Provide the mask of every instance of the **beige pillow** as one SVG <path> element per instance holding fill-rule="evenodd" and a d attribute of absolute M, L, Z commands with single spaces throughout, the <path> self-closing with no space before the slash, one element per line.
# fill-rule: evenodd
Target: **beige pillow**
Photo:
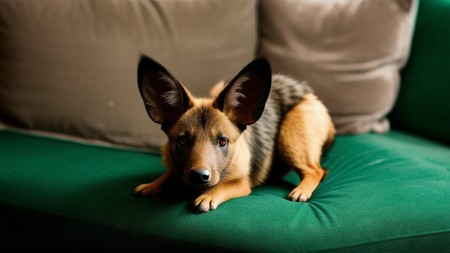
<path fill-rule="evenodd" d="M 270 60 L 275 71 L 289 74 L 298 79 L 308 81 L 330 110 L 338 132 L 342 134 L 355 133 L 362 133 L 370 131 L 383 132 L 390 128 L 386 115 L 394 105 L 399 87 L 399 70 L 407 61 L 412 35 L 417 3 L 412 0 L 296 0 L 262 0 L 261 5 L 261 54 Z"/>
<path fill-rule="evenodd" d="M 62 134 L 135 147 L 158 149 L 166 139 L 159 126 L 149 119 L 138 91 L 137 80 L 137 64 L 142 52 L 161 62 L 181 81 L 197 95 L 207 95 L 211 86 L 219 80 L 233 76 L 240 68 L 253 59 L 256 46 L 256 1 L 214 1 L 198 0 L 114 1 L 42 0 L 36 1 L 17 0 L 0 2 L 0 123 L 22 128 Z"/>

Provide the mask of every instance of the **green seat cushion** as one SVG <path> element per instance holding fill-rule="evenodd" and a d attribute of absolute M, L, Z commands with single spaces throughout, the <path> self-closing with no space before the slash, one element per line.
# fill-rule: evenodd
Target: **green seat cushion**
<path fill-rule="evenodd" d="M 450 153 L 449 147 L 397 131 L 381 135 L 339 136 L 333 148 L 324 159 L 324 166 L 330 168 L 330 174 L 320 185 L 308 203 L 289 202 L 285 197 L 299 180 L 295 174 L 289 173 L 284 180 L 256 188 L 250 196 L 234 199 L 224 203 L 215 211 L 199 215 L 193 214 L 190 208 L 192 199 L 173 195 L 145 199 L 132 197 L 131 192 L 136 185 L 155 179 L 164 172 L 160 156 L 151 154 L 86 145 L 0 130 L 0 172 L 1 248 L 24 248 L 81 249 L 98 248 L 194 251 L 209 252 L 213 249 L 227 251 L 286 252 L 331 250 L 332 251 L 447 251 L 450 240 Z"/>
<path fill-rule="evenodd" d="M 402 79 L 398 97 L 396 104 L 390 116 L 391 121 L 394 127 L 423 135 L 450 144 L 450 102 L 449 98 L 450 90 L 450 0 L 421 0 L 419 6 L 412 46 L 410 58 L 406 67 L 401 74 Z"/>

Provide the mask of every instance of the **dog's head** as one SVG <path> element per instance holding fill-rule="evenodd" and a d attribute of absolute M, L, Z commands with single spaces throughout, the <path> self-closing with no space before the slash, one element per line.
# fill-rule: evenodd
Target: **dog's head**
<path fill-rule="evenodd" d="M 255 123 L 260 117 L 264 110 L 271 86 L 271 71 L 268 62 L 263 59 L 254 60 L 241 70 L 223 89 L 217 96 L 211 99 L 200 99 L 193 97 L 189 91 L 168 71 L 160 64 L 145 56 L 141 56 L 138 68 L 138 80 L 139 90 L 144 102 L 148 114 L 153 121 L 160 124 L 162 129 L 168 137 L 168 142 L 163 148 L 163 160 L 168 170 L 182 178 L 185 183 L 196 188 L 205 188 L 214 186 L 224 178 L 229 178 L 238 172 L 229 170 L 230 162 L 235 153 L 239 151 L 242 140 L 238 142 L 239 138 L 248 125 Z"/>

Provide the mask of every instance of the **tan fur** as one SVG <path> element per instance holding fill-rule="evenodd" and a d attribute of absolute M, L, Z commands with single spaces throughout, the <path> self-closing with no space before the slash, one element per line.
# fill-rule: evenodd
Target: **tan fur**
<path fill-rule="evenodd" d="M 302 102 L 297 105 L 286 114 L 281 126 L 278 143 L 279 153 L 287 165 L 291 168 L 295 170 L 302 180 L 298 186 L 288 196 L 291 200 L 298 201 L 307 201 L 322 179 L 325 173 L 320 164 L 320 160 L 323 145 L 333 141 L 335 130 L 331 122 L 331 119 L 322 103 L 312 94 L 307 94 Z"/>
<path fill-rule="evenodd" d="M 194 202 L 194 206 L 198 207 L 198 212 L 203 212 L 212 210 L 216 209 L 218 205 L 230 199 L 249 195 L 251 192 L 251 185 L 248 177 L 243 177 L 235 180 L 223 182 L 214 187 L 209 189 L 197 198 Z"/>
<path fill-rule="evenodd" d="M 250 194 L 252 185 L 250 179 L 250 153 L 248 145 L 245 139 L 221 111 L 212 107 L 212 100 L 208 99 L 197 99 L 193 98 L 194 105 L 167 133 L 169 139 L 175 139 L 179 134 L 181 129 L 185 130 L 182 125 L 186 123 L 196 125 L 186 119 L 191 118 L 199 108 L 209 107 L 216 122 L 205 132 L 198 128 L 191 128 L 191 133 L 195 133 L 202 138 L 207 139 L 207 136 L 213 136 L 219 132 L 224 132 L 235 144 L 230 152 L 234 153 L 233 159 L 228 164 L 226 177 L 219 179 L 218 173 L 216 169 L 212 169 L 211 180 L 214 187 L 207 189 L 194 201 L 194 205 L 202 212 L 213 210 L 221 203 L 229 199 L 248 195 Z M 134 191 L 141 196 L 146 197 L 161 194 L 163 191 L 163 185 L 174 176 L 180 176 L 186 179 L 188 171 L 178 171 L 174 159 L 169 151 L 171 143 L 170 141 L 162 147 L 163 157 L 163 163 L 167 169 L 166 174 L 151 183 L 139 185 Z M 186 162 L 193 168 L 214 168 L 217 163 L 213 158 L 218 156 L 210 146 L 206 142 L 198 141 L 192 148 L 189 158 Z"/>
<path fill-rule="evenodd" d="M 269 65 L 261 60 L 252 62 L 246 67 L 228 84 L 220 81 L 211 91 L 212 99 L 196 98 L 164 68 L 152 60 L 144 57 L 139 67 L 138 76 L 141 94 L 144 100 L 149 115 L 155 122 L 160 123 L 169 140 L 162 148 L 163 163 L 167 169 L 166 173 L 152 183 L 142 184 L 135 188 L 135 195 L 146 197 L 161 194 L 174 178 L 181 179 L 186 184 L 198 190 L 199 195 L 194 201 L 197 212 L 206 212 L 216 209 L 218 205 L 230 199 L 250 195 L 252 188 L 265 182 L 270 174 L 279 174 L 286 169 L 294 169 L 301 178 L 300 184 L 289 194 L 288 198 L 294 201 L 308 201 L 326 173 L 321 167 L 320 160 L 322 149 L 331 146 L 335 133 L 332 121 L 325 107 L 306 85 L 285 76 L 277 75 L 271 78 Z M 282 159 L 283 165 L 273 163 L 278 156 Z"/>

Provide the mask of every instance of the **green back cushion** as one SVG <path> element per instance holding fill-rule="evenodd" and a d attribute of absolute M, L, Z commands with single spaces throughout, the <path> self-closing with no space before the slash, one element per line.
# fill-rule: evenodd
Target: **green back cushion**
<path fill-rule="evenodd" d="M 421 1 L 419 7 L 416 28 L 411 51 L 409 62 L 405 69 L 402 72 L 402 79 L 401 86 L 397 102 L 391 116 L 391 120 L 394 127 L 400 128 L 445 142 L 450 144 L 450 14 L 450 0 L 434 0 L 432 1 Z"/>

